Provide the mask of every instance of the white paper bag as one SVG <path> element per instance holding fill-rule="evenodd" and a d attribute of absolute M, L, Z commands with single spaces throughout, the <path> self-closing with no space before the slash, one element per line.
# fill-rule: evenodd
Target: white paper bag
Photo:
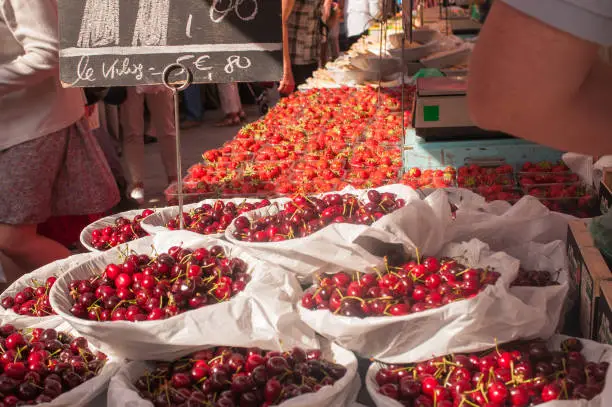
<path fill-rule="evenodd" d="M 370 317 L 362 319 L 335 315 L 327 310 L 307 310 L 298 303 L 298 309 L 303 320 L 317 332 L 342 346 L 355 352 L 364 357 L 370 357 L 389 363 L 426 360 L 434 353 L 445 354 L 484 349 L 495 345 L 495 341 L 502 343 L 523 337 L 537 337 L 549 330 L 547 326 L 547 308 L 539 309 L 522 301 L 511 293 L 509 286 L 518 274 L 519 261 L 502 252 L 493 253 L 486 244 L 476 240 L 459 244 L 450 242 L 436 257 L 463 257 L 463 263 L 472 267 L 492 267 L 502 275 L 495 285 L 487 287 L 475 297 L 455 302 L 441 307 L 403 316 L 392 316 Z"/>
<path fill-rule="evenodd" d="M 383 261 L 369 252 L 354 241 L 366 235 L 387 243 L 403 243 L 394 233 L 399 227 L 394 226 L 406 211 L 401 209 L 382 218 L 370 226 L 347 224 L 332 224 L 306 237 L 278 242 L 270 242 L 260 243 L 239 241 L 232 236 L 236 229 L 234 221 L 226 231 L 226 238 L 235 245 L 249 249 L 256 256 L 279 265 L 295 274 L 303 281 L 309 281 L 313 274 L 324 270 L 328 271 L 344 267 L 349 263 L 355 270 L 364 270 L 373 265 L 379 264 Z M 420 201 L 418 193 L 411 188 L 401 185 L 391 185 L 375 189 L 380 192 L 392 192 L 409 203 L 415 201 Z M 249 212 L 245 216 L 250 219 L 256 219 L 262 216 L 277 214 L 281 208 L 274 206 Z M 367 191 L 352 188 L 348 187 L 338 193 L 350 193 L 367 200 Z"/>
<path fill-rule="evenodd" d="M 93 258 L 94 254 L 88 253 L 71 256 L 71 257 L 53 262 L 21 277 L 8 287 L 0 296 L 0 300 L 8 296 L 14 297 L 16 294 L 28 286 L 32 286 L 34 280 L 44 285 L 48 277 L 54 276 L 58 277 L 67 271 Z M 34 317 L 21 315 L 14 312 L 10 309 L 5 309 L 0 306 L 0 325 L 5 324 L 18 324 L 33 325 L 42 321 L 51 321 L 55 320 L 62 321 L 61 317 L 57 315 L 50 315 L 46 317 Z"/>
<path fill-rule="evenodd" d="M 547 243 L 557 240 L 566 241 L 568 221 L 574 217 L 550 211 L 534 197 L 526 196 L 503 212 L 475 210 L 471 208 L 465 208 L 456 212 L 456 219 L 451 223 L 446 235 L 448 241 L 462 241 L 467 239 L 476 238 L 490 245 L 491 249 L 497 251 L 502 251 L 509 247 L 532 241 L 540 243 Z"/>
<path fill-rule="evenodd" d="M 59 278 L 50 293 L 51 304 L 58 314 L 86 337 L 95 339 L 101 344 L 102 350 L 111 350 L 117 355 L 134 360 L 171 360 L 208 345 L 219 345 L 270 348 L 276 348 L 281 343 L 285 346 L 317 347 L 313 332 L 299 320 L 292 304 L 301 296 L 301 289 L 295 278 L 278 267 L 255 258 L 245 251 L 226 242 L 185 231 L 164 232 L 135 242 L 127 247 L 138 253 L 150 254 L 153 246 L 158 253 L 166 252 L 172 246 L 181 246 L 187 248 L 210 247 L 214 245 L 222 246 L 229 257 L 239 257 L 247 263 L 251 279 L 244 290 L 228 301 L 189 311 L 165 320 L 136 322 L 120 321 L 98 322 L 77 318 L 70 313 L 72 301 L 68 293 L 68 285 L 71 280 L 88 278 L 95 273 L 101 273 L 108 263 L 119 262 L 120 249 L 113 249 L 96 257 L 90 261 L 69 271 Z"/>
<path fill-rule="evenodd" d="M 180 211 L 178 206 L 171 206 L 160 209 L 157 209 L 155 213 L 141 222 L 141 225 L 144 230 L 151 235 L 170 230 L 165 226 L 169 221 L 178 217 Z M 233 198 L 231 199 L 219 199 L 221 201 L 225 204 L 231 202 L 237 205 L 244 203 L 256 203 L 261 201 L 263 199 L 247 198 Z M 200 207 L 205 204 L 213 205 L 218 199 L 217 199 L 207 199 L 197 203 L 185 205 L 183 208 L 183 212 L 188 213 L 192 210 Z M 289 198 L 277 198 L 275 199 L 270 199 L 271 204 L 276 203 L 281 204 L 289 200 Z M 223 233 L 219 233 L 208 235 L 206 236 L 222 239 L 226 235 Z"/>
<path fill-rule="evenodd" d="M 554 401 L 538 404 L 538 407 L 605 407 L 612 406 L 612 371 L 609 367 L 606 378 L 606 384 L 602 393 L 591 400 L 566 400 Z M 378 392 L 378 386 L 375 380 L 376 373 L 382 368 L 382 364 L 374 362 L 369 368 L 365 379 L 366 387 L 372 399 L 377 407 L 402 407 L 401 403 L 383 395 Z M 612 347 L 584 339 L 580 339 L 584 346 L 583 353 L 587 360 L 596 362 L 605 361 L 612 363 Z M 568 337 L 561 335 L 555 335 L 549 339 L 549 348 L 552 350 L 559 350 L 559 345 Z M 444 355 L 438 352 L 433 355 L 433 357 Z M 481 350 L 487 350 L 486 347 Z"/>
<path fill-rule="evenodd" d="M 121 217 L 131 220 L 137 215 L 141 215 L 144 209 L 138 209 L 136 210 L 131 210 L 105 217 L 94 222 L 89 225 L 82 230 L 80 236 L 80 242 L 85 248 L 91 252 L 95 252 L 99 253 L 104 251 L 99 250 L 95 248 L 91 245 L 92 237 L 92 232 L 97 229 L 103 228 L 109 226 L 115 226 L 115 220 Z"/>
<path fill-rule="evenodd" d="M 85 382 L 79 386 L 67 392 L 62 394 L 49 403 L 36 404 L 42 407 L 63 407 L 86 406 L 99 395 L 106 391 L 109 381 L 119 370 L 125 364 L 124 360 L 110 353 L 106 353 L 107 357 L 107 361 L 97 376 Z M 53 329 L 71 334 L 76 337 L 82 335 L 76 331 L 67 323 L 57 319 L 48 319 L 39 319 L 39 322 L 32 325 L 19 321 L 14 322 L 15 327 L 21 329 L 34 328 Z M 94 341 L 89 341 L 89 345 L 92 350 L 99 350 L 98 344 Z"/>
<path fill-rule="evenodd" d="M 355 401 L 361 385 L 361 381 L 357 372 L 357 360 L 352 353 L 332 343 L 330 351 L 330 358 L 323 357 L 347 367 L 345 376 L 332 385 L 323 387 L 320 391 L 303 395 L 286 401 L 278 405 L 278 407 L 330 407 L 351 406 Z M 108 392 L 108 405 L 115 407 L 152 407 L 153 405 L 150 401 L 142 399 L 132 384 L 149 369 L 150 370 L 153 366 L 144 362 L 133 362 L 124 367 L 112 378 Z"/>
<path fill-rule="evenodd" d="M 506 253 L 521 261 L 521 267 L 526 270 L 549 271 L 553 277 L 558 273 L 557 281 L 559 285 L 544 287 L 531 287 L 519 286 L 511 287 L 510 292 L 527 304 L 539 310 L 546 310 L 547 316 L 545 325 L 540 333 L 541 337 L 548 337 L 554 334 L 563 322 L 565 313 L 572 306 L 569 302 L 568 293 L 570 289 L 569 272 L 565 244 L 561 241 L 556 241 L 546 244 L 532 242 L 506 249 Z"/>

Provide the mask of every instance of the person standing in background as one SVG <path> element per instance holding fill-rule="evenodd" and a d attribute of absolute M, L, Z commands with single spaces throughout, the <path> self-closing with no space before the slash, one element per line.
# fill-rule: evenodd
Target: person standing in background
<path fill-rule="evenodd" d="M 105 157 L 84 119 L 85 100 L 81 89 L 63 89 L 60 83 L 58 66 L 59 60 L 58 13 L 56 0 L 3 0 L 0 5 L 0 121 L 2 128 L 0 135 L 0 246 L 0 250 L 24 271 L 30 271 L 55 260 L 69 256 L 70 252 L 60 244 L 37 233 L 37 226 L 52 216 L 81 215 L 105 212 L 119 201 L 119 193 Z"/>
<path fill-rule="evenodd" d="M 323 21 L 326 21 L 322 42 L 321 59 L 320 66 L 324 67 L 329 60 L 334 60 L 339 56 L 340 52 L 339 35 L 340 37 L 340 25 L 343 19 L 342 2 L 338 2 L 333 0 L 325 0 L 324 2 L 322 16 Z"/>
<path fill-rule="evenodd" d="M 381 0 L 345 0 L 344 16 L 347 33 L 347 42 L 345 46 L 347 50 L 365 33 L 376 19 L 382 12 Z"/>
<path fill-rule="evenodd" d="M 120 114 L 123 138 L 123 148 L 124 158 L 130 174 L 132 186 L 129 196 L 140 204 L 144 203 L 145 199 L 144 182 L 144 137 L 145 133 L 144 110 L 145 100 L 150 114 L 150 118 L 155 137 L 159 140 L 163 165 L 170 185 L 177 180 L 176 167 L 176 132 L 174 120 L 174 106 L 172 93 L 162 85 L 156 86 L 140 86 L 127 88 L 127 100 L 121 105 Z M 164 46 L 167 42 L 170 5 L 170 0 L 139 0 L 139 7 L 132 42 L 133 46 Z"/>
<path fill-rule="evenodd" d="M 123 137 L 123 152 L 124 160 L 129 172 L 131 183 L 131 189 L 128 195 L 141 205 L 145 202 L 144 179 L 144 134 L 145 130 L 144 113 L 145 100 L 150 113 L 150 120 L 160 145 L 162 163 L 166 173 L 169 185 L 177 181 L 176 154 L 176 133 L 174 119 L 174 104 L 171 92 L 162 85 L 156 86 L 145 86 L 131 87 L 127 89 L 127 99 L 120 107 L 120 115 Z"/>
<path fill-rule="evenodd" d="M 217 85 L 221 108 L 224 114 L 224 118 L 215 124 L 215 126 L 220 127 L 236 126 L 246 119 L 246 115 L 242 107 L 239 91 L 237 83 L 222 83 Z"/>
<path fill-rule="evenodd" d="M 194 128 L 200 126 L 202 122 L 204 111 L 203 102 L 202 104 L 201 86 L 198 84 L 193 84 L 183 91 L 185 118 L 181 123 L 181 128 L 186 129 Z"/>
<path fill-rule="evenodd" d="M 283 76 L 279 88 L 279 92 L 284 95 L 291 93 L 298 86 L 304 83 L 318 69 L 321 44 L 323 0 L 282 0 L 283 69 Z"/>

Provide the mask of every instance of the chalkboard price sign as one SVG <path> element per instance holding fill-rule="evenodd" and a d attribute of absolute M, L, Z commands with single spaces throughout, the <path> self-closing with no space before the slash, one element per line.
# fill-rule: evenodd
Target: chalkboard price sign
<path fill-rule="evenodd" d="M 163 71 L 169 65 L 178 62 L 189 68 L 196 83 L 214 83 L 279 80 L 282 72 L 281 0 L 59 0 L 61 45 L 60 54 L 61 81 L 67 87 L 128 86 L 163 83 Z"/>

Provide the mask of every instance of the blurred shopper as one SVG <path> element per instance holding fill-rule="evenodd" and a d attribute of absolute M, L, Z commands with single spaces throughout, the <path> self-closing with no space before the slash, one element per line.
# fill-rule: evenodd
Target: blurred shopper
<path fill-rule="evenodd" d="M 32 270 L 55 260 L 68 256 L 70 252 L 60 244 L 37 233 L 37 225 L 44 222 L 51 216 L 82 215 L 105 212 L 118 202 L 119 194 L 106 160 L 94 136 L 89 132 L 84 115 L 85 100 L 81 89 L 63 89 L 58 78 L 59 45 L 57 28 L 58 14 L 56 0 L 4 0 L 0 4 L 0 121 L 2 128 L 0 135 L 0 246 L 0 250 L 24 270 Z"/>
<path fill-rule="evenodd" d="M 331 0 L 325 0 L 323 8 L 322 17 L 323 21 L 325 21 L 322 42 L 321 59 L 320 66 L 323 67 L 329 61 L 335 60 L 340 55 L 340 25 L 343 20 L 343 16 L 342 5 L 343 1 L 339 2 Z"/>
<path fill-rule="evenodd" d="M 278 91 L 285 95 L 291 93 L 298 86 L 304 83 L 318 68 L 321 45 L 323 0 L 282 0 L 283 44 L 283 77 Z"/>
<path fill-rule="evenodd" d="M 176 167 L 176 134 L 174 122 L 174 104 L 171 92 L 163 86 L 141 86 L 128 88 L 126 101 L 120 107 L 120 114 L 123 137 L 123 151 L 124 161 L 129 171 L 131 186 L 129 196 L 140 204 L 144 203 L 145 199 L 144 182 L 144 134 L 145 130 L 144 109 L 145 100 L 149 109 L 151 123 L 159 142 L 162 161 L 167 177 L 168 183 L 171 184 L 177 180 Z"/>
<path fill-rule="evenodd" d="M 344 19 L 346 24 L 347 38 L 346 48 L 349 49 L 362 36 L 366 33 L 370 27 L 382 13 L 382 0 L 345 0 Z"/>
<path fill-rule="evenodd" d="M 200 126 L 202 123 L 204 112 L 204 107 L 202 101 L 201 88 L 199 84 L 193 84 L 183 91 L 183 97 L 185 118 L 181 123 L 181 128 L 188 129 Z"/>
<path fill-rule="evenodd" d="M 239 91 L 237 83 L 224 83 L 222 84 L 217 84 L 221 108 L 224 114 L 224 118 L 215 124 L 218 127 L 236 126 L 240 124 L 242 120 L 246 119 L 246 115 L 242 107 Z"/>
<path fill-rule="evenodd" d="M 610 112 L 612 104 L 612 65 L 604 61 L 600 54 L 602 46 L 612 47 L 612 2 L 608 1 L 525 0 L 494 1 L 470 60 L 468 99 L 473 120 L 481 127 L 507 133 L 562 150 L 598 155 L 612 153 L 612 116 Z"/>

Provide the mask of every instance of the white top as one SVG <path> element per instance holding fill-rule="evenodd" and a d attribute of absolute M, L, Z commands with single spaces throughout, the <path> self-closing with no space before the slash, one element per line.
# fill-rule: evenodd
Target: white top
<path fill-rule="evenodd" d="M 81 89 L 63 89 L 60 84 L 58 67 L 59 53 L 57 0 L 0 0 L 0 151 L 21 143 L 58 131 L 78 121 L 84 114 L 85 99 Z"/>
<path fill-rule="evenodd" d="M 373 22 L 373 19 L 380 13 L 381 9 L 380 0 L 346 0 L 345 5 L 345 21 L 348 38 L 349 37 L 360 35 L 366 31 Z"/>
<path fill-rule="evenodd" d="M 588 41 L 605 46 L 612 46 L 612 0 L 504 0 L 504 2 L 532 17 L 561 30 Z"/>

